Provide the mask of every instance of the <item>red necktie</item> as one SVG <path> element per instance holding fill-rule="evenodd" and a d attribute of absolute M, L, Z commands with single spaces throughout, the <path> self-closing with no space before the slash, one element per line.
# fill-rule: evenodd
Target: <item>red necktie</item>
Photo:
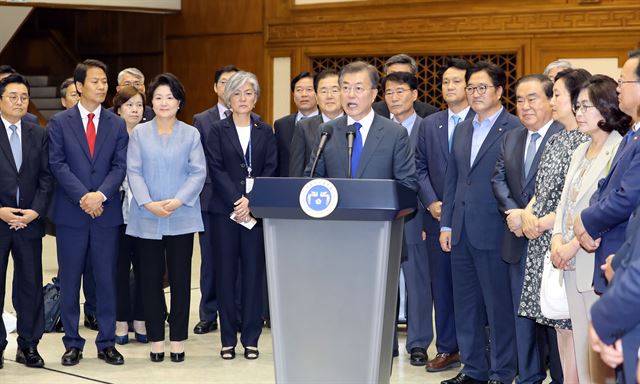
<path fill-rule="evenodd" d="M 94 153 L 95 142 L 96 136 L 96 131 L 95 126 L 93 122 L 93 117 L 96 116 L 92 113 L 88 113 L 88 121 L 86 131 L 87 140 L 91 157 L 93 157 Z"/>

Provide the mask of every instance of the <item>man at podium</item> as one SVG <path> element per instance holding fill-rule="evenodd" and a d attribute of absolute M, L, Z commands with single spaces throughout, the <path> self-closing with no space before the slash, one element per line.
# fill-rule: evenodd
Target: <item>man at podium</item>
<path fill-rule="evenodd" d="M 346 65 L 340 72 L 339 83 L 342 96 L 341 101 L 346 115 L 321 125 L 320 132 L 326 132 L 327 125 L 332 133 L 321 155 L 317 160 L 317 166 L 313 176 L 333 178 L 344 178 L 348 177 L 366 179 L 392 179 L 417 192 L 418 186 L 413 153 L 410 146 L 407 130 L 402 126 L 376 114 L 371 107 L 376 98 L 379 76 L 375 67 L 362 61 L 357 61 Z M 320 136 L 305 171 L 305 176 L 311 176 L 311 171 L 320 141 Z M 349 146 L 353 149 L 350 163 L 348 153 Z"/>

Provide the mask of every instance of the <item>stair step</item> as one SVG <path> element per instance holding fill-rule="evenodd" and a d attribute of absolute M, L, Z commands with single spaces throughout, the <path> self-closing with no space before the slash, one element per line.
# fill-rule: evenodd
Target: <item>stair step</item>
<path fill-rule="evenodd" d="M 39 112 L 48 120 L 54 115 L 57 113 L 61 112 L 63 110 L 59 109 L 45 110 L 40 109 Z"/>
<path fill-rule="evenodd" d="M 26 76 L 30 86 L 33 87 L 43 87 L 48 86 L 48 76 Z"/>
<path fill-rule="evenodd" d="M 57 89 L 56 87 L 52 87 L 46 86 L 48 87 L 31 87 L 30 92 L 31 99 L 32 98 L 53 98 L 57 97 Z"/>
<path fill-rule="evenodd" d="M 59 98 L 32 98 L 31 101 L 39 110 L 45 109 L 57 109 L 62 107 Z"/>

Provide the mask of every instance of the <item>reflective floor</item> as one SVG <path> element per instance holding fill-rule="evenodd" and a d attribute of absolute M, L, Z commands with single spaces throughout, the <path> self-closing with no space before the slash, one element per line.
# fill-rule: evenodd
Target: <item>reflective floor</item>
<path fill-rule="evenodd" d="M 244 359 L 240 351 L 235 360 L 225 361 L 219 357 L 220 337 L 218 331 L 204 335 L 196 335 L 190 332 L 189 338 L 186 344 L 186 358 L 184 363 L 173 363 L 168 359 L 169 344 L 166 345 L 167 357 L 163 363 L 150 363 L 149 358 L 149 346 L 134 341 L 117 349 L 125 356 L 125 366 L 111 366 L 97 359 L 94 344 L 96 332 L 88 329 L 81 325 L 80 329 L 83 337 L 87 339 L 83 359 L 79 365 L 72 367 L 63 367 L 59 361 L 64 349 L 61 339 L 62 334 L 45 334 L 39 345 L 39 350 L 45 361 L 45 369 L 31 369 L 15 363 L 16 333 L 10 334 L 5 352 L 4 368 L 0 370 L 0 384 L 25 383 L 31 384 L 50 383 L 191 383 L 275 383 L 274 375 L 271 334 L 269 329 L 265 328 L 260 340 L 260 358 L 252 361 Z M 423 367 L 414 367 L 409 364 L 408 354 L 402 353 L 400 357 L 395 359 L 391 383 L 419 384 L 438 383 L 442 380 L 454 376 L 458 372 L 426 373 Z M 198 320 L 199 286 L 199 269 L 200 265 L 199 250 L 196 242 L 193 261 L 190 330 Z M 57 265 L 55 253 L 55 239 L 47 236 L 45 240 L 43 261 L 45 282 L 50 281 L 57 271 Z M 10 260 L 7 276 L 7 288 L 5 298 L 5 312 L 14 313 L 10 302 L 11 292 L 12 263 Z M 399 335 L 402 352 L 406 333 L 401 331 Z M 435 356 L 435 350 L 433 346 L 429 351 L 429 356 Z"/>

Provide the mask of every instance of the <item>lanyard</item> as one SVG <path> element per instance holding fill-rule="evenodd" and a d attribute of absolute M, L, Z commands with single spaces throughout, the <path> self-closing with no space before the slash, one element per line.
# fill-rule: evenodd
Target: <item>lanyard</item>
<path fill-rule="evenodd" d="M 252 128 L 253 123 L 250 123 L 249 132 L 249 140 L 247 148 L 248 160 L 247 159 L 247 155 L 243 156 L 243 159 L 247 168 L 248 176 L 248 178 L 251 178 L 252 166 L 252 134 L 251 136 Z"/>

